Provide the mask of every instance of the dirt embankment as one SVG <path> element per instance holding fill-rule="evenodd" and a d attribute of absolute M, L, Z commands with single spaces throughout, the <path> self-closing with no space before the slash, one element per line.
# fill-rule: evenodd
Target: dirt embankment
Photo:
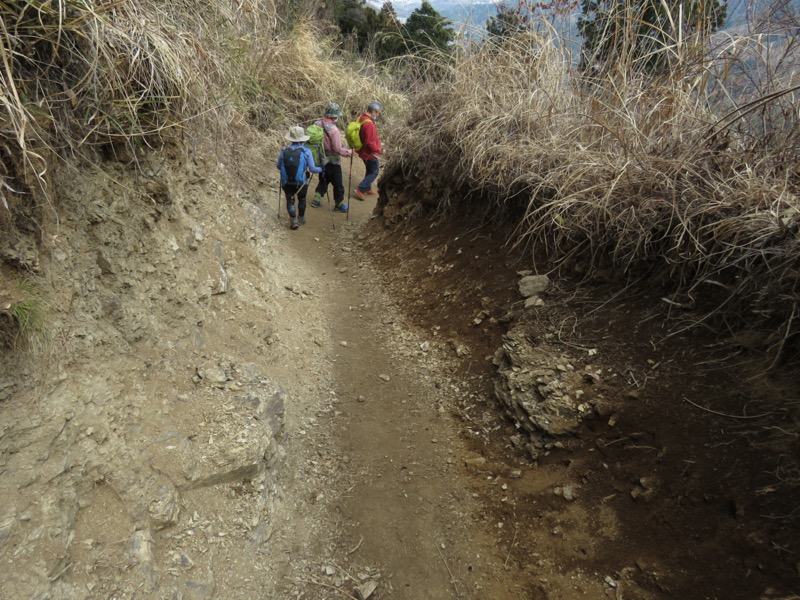
<path fill-rule="evenodd" d="M 785 400 L 798 394 L 792 370 L 758 377 L 759 363 L 717 332 L 680 331 L 693 315 L 670 313 L 655 289 L 620 287 L 613 282 L 590 285 L 550 273 L 549 281 L 532 273 L 530 248 L 518 253 L 506 245 L 510 229 L 462 214 L 438 216 L 420 208 L 420 197 L 436 186 L 420 184 L 397 173 L 383 185 L 382 216 L 373 223 L 367 244 L 414 323 L 471 350 L 462 357 L 459 373 L 465 378 L 484 373 L 500 410 L 495 411 L 466 398 L 457 412 L 476 450 L 488 460 L 526 456 L 536 467 L 510 487 L 506 502 L 487 505 L 486 510 L 512 520 L 516 534 L 509 560 L 516 560 L 539 591 L 533 597 L 557 597 L 540 575 L 544 555 L 572 574 L 602 573 L 607 594 L 635 598 L 702 597 L 732 598 L 789 597 L 800 588 L 797 505 L 800 495 L 797 404 Z"/>
<path fill-rule="evenodd" d="M 7 499 L 0 522 L 1 596 L 245 598 L 274 597 L 472 598 L 681 597 L 785 598 L 798 588 L 796 417 L 772 402 L 776 395 L 795 393 L 776 379 L 751 381 L 699 337 L 672 336 L 649 298 L 536 277 L 527 256 L 508 251 L 503 232 L 478 221 L 439 221 L 423 214 L 406 221 L 400 189 L 381 188 L 381 201 L 397 200 L 394 224 L 370 217 L 373 203 L 353 201 L 350 216 L 309 208 L 306 225 L 290 233 L 274 179 L 270 147 L 254 147 L 237 159 L 239 172 L 224 171 L 203 154 L 182 160 L 155 155 L 138 172 L 129 164 L 86 165 L 60 174 L 58 222 L 51 213 L 38 248 L 39 281 L 49 299 L 50 344 L 35 364 L 28 353 L 3 355 L 0 449 L 0 492 Z"/>

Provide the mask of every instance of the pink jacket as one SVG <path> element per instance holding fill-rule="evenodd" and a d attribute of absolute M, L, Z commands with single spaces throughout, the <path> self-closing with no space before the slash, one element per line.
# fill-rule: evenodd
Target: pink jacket
<path fill-rule="evenodd" d="M 322 128 L 325 132 L 323 144 L 324 150 L 329 162 L 339 163 L 339 156 L 348 157 L 353 156 L 353 151 L 342 146 L 340 129 L 334 124 L 336 122 L 326 117 L 314 123 Z"/>

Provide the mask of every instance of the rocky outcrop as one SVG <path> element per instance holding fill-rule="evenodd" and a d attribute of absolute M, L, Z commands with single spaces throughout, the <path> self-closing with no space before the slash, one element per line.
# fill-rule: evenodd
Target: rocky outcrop
<path fill-rule="evenodd" d="M 525 324 L 518 324 L 509 331 L 493 358 L 497 371 L 494 387 L 496 396 L 524 437 L 517 436 L 513 441 L 526 447 L 535 459 L 541 451 L 557 446 L 564 446 L 564 441 L 577 435 L 582 420 L 595 414 L 587 388 L 586 367 L 580 370 L 576 367 L 574 358 L 556 351 L 551 345 L 538 344 L 530 340 Z"/>

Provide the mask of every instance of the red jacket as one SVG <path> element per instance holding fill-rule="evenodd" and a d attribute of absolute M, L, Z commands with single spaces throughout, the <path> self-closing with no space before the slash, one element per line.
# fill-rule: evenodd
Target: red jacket
<path fill-rule="evenodd" d="M 360 130 L 360 136 L 362 143 L 362 148 L 358 151 L 358 155 L 364 160 L 370 160 L 379 156 L 382 152 L 382 147 L 378 135 L 376 126 L 373 120 L 366 112 L 359 117 L 358 121 L 362 123 Z"/>

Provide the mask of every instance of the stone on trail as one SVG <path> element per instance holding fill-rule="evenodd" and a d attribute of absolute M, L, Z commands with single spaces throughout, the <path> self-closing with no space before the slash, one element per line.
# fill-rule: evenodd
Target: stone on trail
<path fill-rule="evenodd" d="M 382 380 L 386 382 L 390 381 L 390 377 L 388 375 L 384 374 L 379 374 L 378 377 Z"/>
<path fill-rule="evenodd" d="M 371 597 L 374 592 L 377 588 L 378 584 L 374 581 L 368 581 L 356 587 L 353 590 L 355 597 L 359 600 L 366 600 Z"/>
<path fill-rule="evenodd" d="M 529 298 L 537 295 L 545 291 L 549 288 L 550 282 L 548 275 L 530 275 L 522 278 L 518 283 L 519 288 L 521 295 L 525 298 Z"/>
<path fill-rule="evenodd" d="M 538 296 L 531 296 L 526 299 L 524 303 L 524 309 L 543 307 L 545 304 L 543 300 Z"/>

